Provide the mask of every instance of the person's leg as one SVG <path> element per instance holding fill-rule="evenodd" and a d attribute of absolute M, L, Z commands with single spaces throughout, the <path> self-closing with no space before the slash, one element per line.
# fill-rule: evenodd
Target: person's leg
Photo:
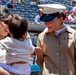
<path fill-rule="evenodd" d="M 23 4 L 24 2 L 25 4 L 25 0 L 21 0 Z"/>
<path fill-rule="evenodd" d="M 9 73 L 11 74 L 9 75 L 21 75 L 19 74 Z"/>
<path fill-rule="evenodd" d="M 10 75 L 10 73 L 5 70 L 1 67 L 0 68 L 0 75 Z"/>
<path fill-rule="evenodd" d="M 21 3 L 21 0 L 18 0 L 18 3 Z"/>
<path fill-rule="evenodd" d="M 5 63 L 0 63 L 0 67 L 2 67 L 3 68 L 9 72 L 16 74 L 21 74 L 21 72 L 12 66 Z"/>
<path fill-rule="evenodd" d="M 27 64 L 14 64 L 13 67 L 14 67 L 20 71 L 20 75 L 30 75 L 31 71 L 31 67 L 30 67 L 29 63 L 25 63 Z"/>

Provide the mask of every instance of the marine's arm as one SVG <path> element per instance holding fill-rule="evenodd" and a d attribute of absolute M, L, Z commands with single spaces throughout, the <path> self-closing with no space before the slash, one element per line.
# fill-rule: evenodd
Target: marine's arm
<path fill-rule="evenodd" d="M 36 62 L 40 67 L 41 68 L 42 68 L 44 57 L 43 53 L 40 47 L 36 47 L 35 49 L 36 57 Z"/>

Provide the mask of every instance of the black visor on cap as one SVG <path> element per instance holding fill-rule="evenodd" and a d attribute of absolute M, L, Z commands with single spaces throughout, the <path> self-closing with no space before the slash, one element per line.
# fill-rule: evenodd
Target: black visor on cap
<path fill-rule="evenodd" d="M 51 14 L 43 14 L 40 18 L 40 20 L 45 22 L 53 20 L 55 17 L 58 17 L 56 16 L 60 13 L 58 12 Z"/>

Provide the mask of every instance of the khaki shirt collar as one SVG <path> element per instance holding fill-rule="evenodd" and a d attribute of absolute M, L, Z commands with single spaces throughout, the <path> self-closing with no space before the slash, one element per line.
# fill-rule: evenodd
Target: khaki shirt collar
<path fill-rule="evenodd" d="M 61 35 L 61 34 L 66 32 L 69 33 L 73 33 L 69 30 L 67 29 L 71 27 L 67 25 L 65 29 L 58 34 Z M 46 31 L 46 34 L 50 34 L 56 36 L 55 31 L 51 32 Z"/>

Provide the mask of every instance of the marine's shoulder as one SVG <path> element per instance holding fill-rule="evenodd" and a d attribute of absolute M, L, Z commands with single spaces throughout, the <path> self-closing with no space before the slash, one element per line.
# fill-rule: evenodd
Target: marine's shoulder
<path fill-rule="evenodd" d="M 46 31 L 44 31 L 40 33 L 39 36 L 41 37 L 45 35 L 46 33 Z"/>
<path fill-rule="evenodd" d="M 72 33 L 76 33 L 76 30 L 71 27 L 68 25 L 66 26 L 68 31 Z"/>

